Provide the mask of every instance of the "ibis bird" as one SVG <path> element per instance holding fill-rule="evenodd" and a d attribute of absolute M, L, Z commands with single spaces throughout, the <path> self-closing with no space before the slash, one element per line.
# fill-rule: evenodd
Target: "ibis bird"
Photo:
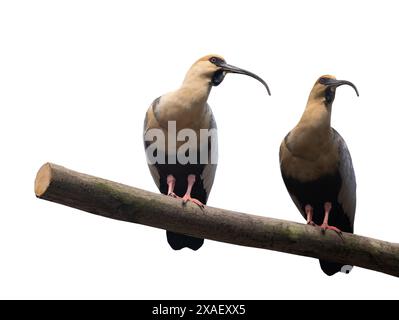
<path fill-rule="evenodd" d="M 322 231 L 331 230 L 337 232 L 342 236 L 342 231 L 353 233 L 356 203 L 356 181 L 350 153 L 344 140 L 341 136 L 331 125 L 331 113 L 337 87 L 344 85 L 350 85 L 359 97 L 357 88 L 353 83 L 343 80 L 336 80 L 334 76 L 326 75 L 318 79 L 311 90 L 305 110 L 298 124 L 286 135 L 281 144 L 279 152 L 281 173 L 287 189 L 294 203 L 309 225 L 320 226 Z M 320 260 L 321 269 L 328 275 L 332 275 L 339 271 L 349 273 L 351 266 L 346 266 L 342 264 Z"/>
<path fill-rule="evenodd" d="M 189 69 L 180 88 L 175 91 L 167 93 L 154 100 L 147 112 L 145 117 L 143 134 L 148 166 L 153 179 L 161 193 L 181 200 L 184 206 L 189 201 L 203 208 L 206 203 L 214 181 L 217 163 L 217 142 L 216 123 L 211 109 L 207 102 L 212 86 L 217 86 L 224 80 L 226 73 L 233 73 L 247 75 L 256 79 L 264 85 L 270 95 L 269 89 L 265 81 L 253 73 L 231 65 L 227 64 L 223 57 L 216 55 L 207 55 L 196 61 Z M 196 250 L 202 246 L 204 240 L 190 236 L 167 231 L 167 239 L 170 246 L 175 250 L 179 250 L 185 247 Z M 193 151 L 194 156 L 187 156 L 187 152 Z M 156 148 L 150 147 L 157 142 Z M 207 138 L 201 140 L 201 134 Z M 180 152 L 182 147 L 184 152 Z"/>

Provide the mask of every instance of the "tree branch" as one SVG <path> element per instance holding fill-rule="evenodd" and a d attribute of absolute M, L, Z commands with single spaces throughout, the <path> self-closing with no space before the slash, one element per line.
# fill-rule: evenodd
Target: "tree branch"
<path fill-rule="evenodd" d="M 320 229 L 302 224 L 276 219 L 230 211 L 206 206 L 204 210 L 193 204 L 189 203 L 183 206 L 181 201 L 163 195 L 157 194 L 96 177 L 76 172 L 54 164 L 47 163 L 42 166 L 37 175 L 35 183 L 35 192 L 37 197 L 106 217 L 145 225 L 203 238 L 239 245 L 273 250 L 353 265 L 385 273 L 399 277 L 399 244 L 391 243 L 361 236 L 344 233 L 342 239 L 334 232 L 327 231 L 323 234 Z"/>

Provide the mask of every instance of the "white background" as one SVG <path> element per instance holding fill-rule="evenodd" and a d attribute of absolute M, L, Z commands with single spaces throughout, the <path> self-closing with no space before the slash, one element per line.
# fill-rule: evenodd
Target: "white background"
<path fill-rule="evenodd" d="M 209 241 L 197 253 L 187 249 L 176 253 L 168 247 L 163 230 L 103 218 L 34 198 L 33 185 L 36 172 L 44 162 L 50 161 L 76 170 L 156 192 L 156 187 L 147 169 L 142 141 L 142 125 L 145 111 L 154 98 L 179 86 L 187 70 L 195 60 L 208 53 L 220 53 L 230 63 L 257 73 L 269 83 L 272 93 L 270 98 L 260 83 L 246 76 L 228 75 L 219 87 L 213 89 L 209 100 L 218 122 L 220 154 L 219 168 L 208 205 L 300 222 L 304 222 L 288 195 L 279 172 L 278 150 L 281 139 L 295 125 L 304 109 L 310 89 L 319 76 L 327 73 L 355 83 L 360 93 L 359 99 L 350 87 L 339 87 L 333 109 L 333 125 L 345 138 L 352 154 L 358 182 L 358 202 L 355 233 L 399 243 L 398 172 L 397 165 L 399 161 L 397 119 L 399 115 L 398 90 L 399 61 L 398 36 L 399 24 L 396 1 L 187 1 L 148 1 L 2 1 L 0 5 L 0 128 L 1 135 L 0 200 L 0 298 L 222 298 L 226 299 L 313 298 L 398 298 L 399 281 L 394 277 L 356 267 L 350 275 L 325 276 L 314 259 Z"/>

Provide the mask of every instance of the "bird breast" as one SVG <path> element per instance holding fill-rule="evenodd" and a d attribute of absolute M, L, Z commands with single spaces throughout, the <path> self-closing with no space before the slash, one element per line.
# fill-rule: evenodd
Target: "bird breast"
<path fill-rule="evenodd" d="M 152 129 L 158 129 L 162 130 L 165 141 L 165 152 L 172 150 L 174 145 L 177 151 L 183 144 L 188 147 L 199 149 L 201 148 L 200 143 L 204 142 L 208 143 L 208 141 L 201 141 L 201 129 L 210 129 L 210 122 L 212 114 L 210 110 L 206 105 L 200 113 L 194 110 L 176 106 L 176 104 L 172 104 L 166 107 L 164 101 L 162 101 L 163 107 L 154 109 L 151 106 L 147 112 L 147 127 L 146 131 Z M 185 137 L 187 132 L 191 137 Z M 172 144 L 172 149 L 169 148 L 169 144 Z"/>
<path fill-rule="evenodd" d="M 338 170 L 339 162 L 339 156 L 338 147 L 333 140 L 326 137 L 319 137 L 315 136 L 311 139 L 308 137 L 298 135 L 294 138 L 290 137 L 292 133 L 284 139 L 280 148 L 280 164 L 285 176 L 297 179 L 304 182 L 307 181 L 313 181 L 325 175 L 333 174 Z M 302 139 L 307 139 L 307 143 L 302 143 Z"/>

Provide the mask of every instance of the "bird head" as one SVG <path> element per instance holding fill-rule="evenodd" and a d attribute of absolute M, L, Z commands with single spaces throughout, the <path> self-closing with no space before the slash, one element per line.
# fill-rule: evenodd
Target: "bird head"
<path fill-rule="evenodd" d="M 227 64 L 224 58 L 220 55 L 212 54 L 213 55 L 208 55 L 201 58 L 194 63 L 188 72 L 185 81 L 192 78 L 199 79 L 203 79 L 207 81 L 210 85 L 214 86 L 218 86 L 224 79 L 227 73 L 233 73 L 246 75 L 254 78 L 259 81 L 263 84 L 270 95 L 270 91 L 265 81 L 261 78 L 255 74 L 246 70 Z"/>
<path fill-rule="evenodd" d="M 323 103 L 327 107 L 331 107 L 335 97 L 336 88 L 342 85 L 348 85 L 352 87 L 355 91 L 358 97 L 359 95 L 358 91 L 356 87 L 352 82 L 344 80 L 337 80 L 334 76 L 330 75 L 322 75 L 316 82 L 312 90 L 311 94 L 311 98 L 318 101 Z"/>

